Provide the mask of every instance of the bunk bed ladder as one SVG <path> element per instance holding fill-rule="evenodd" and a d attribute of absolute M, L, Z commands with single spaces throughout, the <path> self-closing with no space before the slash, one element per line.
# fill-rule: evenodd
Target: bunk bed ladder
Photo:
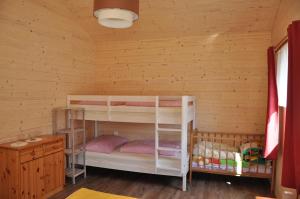
<path fill-rule="evenodd" d="M 186 191 L 186 171 L 188 166 L 187 163 L 188 162 L 187 151 L 187 109 L 188 101 L 186 97 L 182 96 L 182 103 L 181 128 L 168 128 L 160 127 L 159 120 L 159 101 L 160 101 L 158 96 L 156 96 L 155 111 L 155 156 L 156 172 L 159 172 L 160 169 L 178 173 L 183 177 L 182 187 L 183 191 Z M 181 148 L 161 147 L 159 142 L 160 138 L 160 134 L 164 134 L 165 133 L 179 133 L 181 137 Z M 178 156 L 174 157 L 167 157 L 159 154 L 162 151 L 174 152 Z"/>

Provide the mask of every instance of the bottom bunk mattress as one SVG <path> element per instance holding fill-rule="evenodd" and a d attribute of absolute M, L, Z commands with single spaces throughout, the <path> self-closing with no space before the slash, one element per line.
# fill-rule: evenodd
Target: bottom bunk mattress
<path fill-rule="evenodd" d="M 158 161 L 155 160 L 155 140 L 138 140 L 128 141 L 126 138 L 114 135 L 102 135 L 97 138 L 89 142 L 86 146 L 86 165 L 90 166 L 113 169 L 128 171 L 157 174 L 175 176 L 184 176 L 188 171 L 188 166 L 182 172 L 181 167 L 181 154 L 179 150 L 180 148 L 180 142 L 163 140 L 159 142 L 159 147 L 165 147 L 174 149 L 176 151 L 170 151 L 160 150 L 158 154 Z M 188 165 L 188 154 L 187 153 L 186 161 L 186 165 Z"/>
<path fill-rule="evenodd" d="M 89 166 L 104 168 L 136 172 L 145 173 L 174 176 L 181 176 L 187 173 L 187 171 L 183 172 L 179 171 L 169 170 L 156 168 L 155 160 L 155 156 L 151 154 L 142 154 L 128 153 L 120 152 L 118 149 L 109 154 L 96 152 L 86 151 L 86 165 Z M 164 165 L 176 165 L 180 164 L 180 159 L 176 159 L 171 157 L 164 157 Z"/>

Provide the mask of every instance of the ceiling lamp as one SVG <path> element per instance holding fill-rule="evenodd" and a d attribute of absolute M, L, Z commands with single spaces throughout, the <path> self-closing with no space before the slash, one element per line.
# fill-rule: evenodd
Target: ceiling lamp
<path fill-rule="evenodd" d="M 94 16 L 98 18 L 98 22 L 103 26 L 110 28 L 128 28 L 132 26 L 134 21 L 138 19 L 139 11 L 139 0 L 94 0 Z"/>

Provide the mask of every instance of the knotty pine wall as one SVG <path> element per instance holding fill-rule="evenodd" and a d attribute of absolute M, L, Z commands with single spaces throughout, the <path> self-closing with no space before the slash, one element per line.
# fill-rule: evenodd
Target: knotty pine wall
<path fill-rule="evenodd" d="M 270 44 L 270 32 L 251 32 L 213 33 L 213 31 L 198 36 L 162 37 L 160 40 L 157 33 L 154 39 L 122 40 L 115 35 L 106 35 L 111 38 L 91 38 L 87 32 L 79 26 L 74 17 L 70 8 L 65 6 L 62 0 L 43 1 L 33 0 L 1 0 L 0 5 L 0 71 L 0 107 L 0 141 L 12 137 L 17 137 L 25 133 L 47 133 L 51 131 L 51 108 L 65 104 L 65 95 L 70 94 L 102 94 L 137 95 L 196 95 L 198 99 L 198 125 L 199 130 L 212 131 L 254 133 L 262 133 L 264 128 L 266 97 L 266 49 Z M 100 42 L 94 46 L 94 40 Z"/>
<path fill-rule="evenodd" d="M 99 94 L 118 95 L 194 95 L 198 98 L 197 121 L 197 126 L 201 131 L 217 132 L 264 133 L 267 93 L 267 73 L 266 50 L 271 42 L 271 33 L 247 33 L 243 34 L 229 33 L 227 34 L 209 34 L 200 36 L 141 40 L 122 40 L 110 38 L 106 41 L 98 43 L 97 50 L 97 84 Z"/>
<path fill-rule="evenodd" d="M 90 36 L 77 23 L 69 9 L 65 7 L 63 1 L 59 0 L 1 0 L 0 3 L 0 114 L 0 142 L 6 141 L 12 139 L 23 137 L 23 134 L 42 134 L 51 132 L 51 111 L 53 107 L 62 106 L 66 105 L 66 94 L 93 94 L 97 91 L 95 81 L 95 61 L 94 50 L 95 46 Z"/>

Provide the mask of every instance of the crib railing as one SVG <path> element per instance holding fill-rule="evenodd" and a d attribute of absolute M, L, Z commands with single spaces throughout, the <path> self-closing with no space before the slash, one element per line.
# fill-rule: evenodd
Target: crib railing
<path fill-rule="evenodd" d="M 246 134 L 224 133 L 216 133 L 200 132 L 196 130 L 191 133 L 190 142 L 190 152 L 191 156 L 190 161 L 190 182 L 192 181 L 192 172 L 199 172 L 217 174 L 239 176 L 243 176 L 261 178 L 266 178 L 272 181 L 271 185 L 273 188 L 274 171 L 275 163 L 270 160 L 265 160 L 261 158 L 265 142 L 265 136 L 260 134 Z M 244 155 L 240 146 L 247 144 L 247 148 L 249 148 L 247 156 Z M 252 148 L 260 149 L 262 151 L 253 151 Z M 251 159 L 256 156 L 258 158 Z"/>

